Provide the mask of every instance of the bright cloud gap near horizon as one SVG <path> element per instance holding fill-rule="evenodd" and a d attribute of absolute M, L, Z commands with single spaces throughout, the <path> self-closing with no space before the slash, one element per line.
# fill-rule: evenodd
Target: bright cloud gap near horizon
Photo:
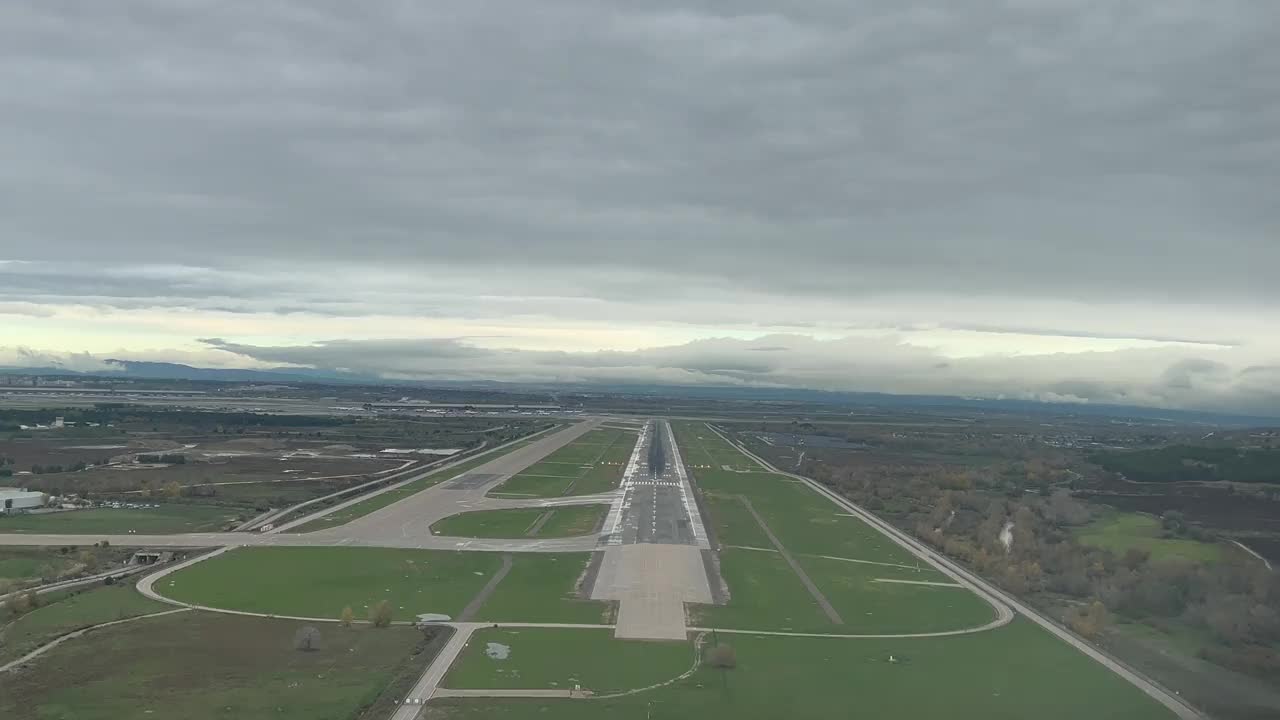
<path fill-rule="evenodd" d="M 386 378 L 531 382 L 706 384 L 1014 397 L 1280 414 L 1280 204 L 1280 91 L 1280 8 L 1241 0 L 1213 3 L 1061 2 L 971 6 L 940 2 L 603 2 L 368 4 L 194 0 L 178 13 L 146 1 L 68 8 L 28 1 L 0 6 L 0 242 L 0 365 L 99 368 L 108 357 L 208 366 L 346 368 Z"/>

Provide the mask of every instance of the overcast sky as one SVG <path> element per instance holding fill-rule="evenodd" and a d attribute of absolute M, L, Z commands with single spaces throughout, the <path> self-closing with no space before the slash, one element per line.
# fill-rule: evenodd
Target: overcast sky
<path fill-rule="evenodd" d="M 417 378 L 705 383 L 988 395 L 1280 413 L 1280 4 L 1266 0 L 755 1 L 481 0 L 426 2 L 122 0 L 106 3 L 12 0 L 0 4 L 0 365 L 60 364 L 91 369 L 110 356 L 243 368 L 295 364 Z"/>

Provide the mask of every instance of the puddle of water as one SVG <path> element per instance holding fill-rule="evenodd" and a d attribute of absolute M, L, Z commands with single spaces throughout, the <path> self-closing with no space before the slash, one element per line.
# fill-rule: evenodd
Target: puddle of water
<path fill-rule="evenodd" d="M 498 660 L 504 660 L 508 658 L 510 654 L 510 646 L 501 643 L 489 642 L 486 646 L 485 654 L 491 659 Z"/>

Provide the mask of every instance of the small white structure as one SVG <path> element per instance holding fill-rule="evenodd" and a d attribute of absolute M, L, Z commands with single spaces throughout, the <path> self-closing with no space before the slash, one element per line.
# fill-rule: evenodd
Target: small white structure
<path fill-rule="evenodd" d="M 54 422 L 53 420 L 52 428 L 57 429 L 61 429 L 65 428 L 65 421 L 64 417 L 55 417 Z"/>
<path fill-rule="evenodd" d="M 48 501 L 45 493 L 14 488 L 0 488 L 0 513 L 8 513 L 39 508 L 44 506 Z"/>

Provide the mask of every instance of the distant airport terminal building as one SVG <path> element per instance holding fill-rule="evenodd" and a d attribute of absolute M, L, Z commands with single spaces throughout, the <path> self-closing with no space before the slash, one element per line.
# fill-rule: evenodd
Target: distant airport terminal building
<path fill-rule="evenodd" d="M 8 487 L 0 487 L 0 513 L 9 513 L 39 508 L 43 507 L 47 501 L 46 496 L 43 492 L 30 491 Z"/>

